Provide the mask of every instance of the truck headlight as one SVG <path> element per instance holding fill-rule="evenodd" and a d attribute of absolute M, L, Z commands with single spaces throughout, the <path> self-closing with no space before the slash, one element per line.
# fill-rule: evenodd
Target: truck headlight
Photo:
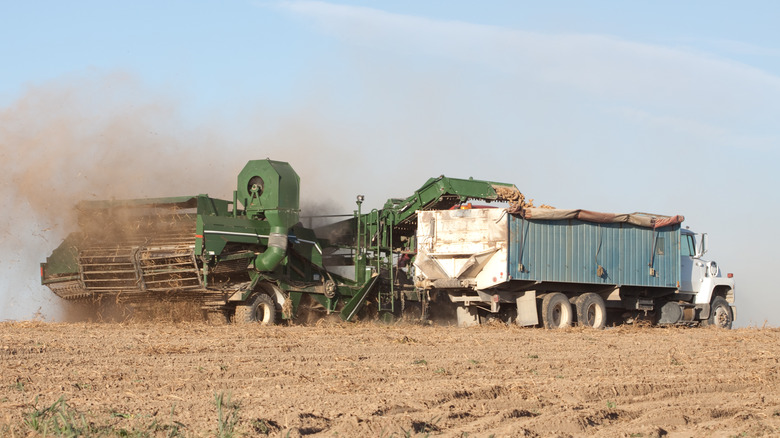
<path fill-rule="evenodd" d="M 716 277 L 718 274 L 718 272 L 719 270 L 716 262 L 710 262 L 709 270 L 712 277 Z"/>

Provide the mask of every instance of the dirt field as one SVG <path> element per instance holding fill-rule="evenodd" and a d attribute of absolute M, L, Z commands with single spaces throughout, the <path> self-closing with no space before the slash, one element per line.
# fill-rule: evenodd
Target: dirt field
<path fill-rule="evenodd" d="M 0 436 L 36 436 L 71 431 L 88 436 L 332 436 L 360 437 L 449 436 L 471 437 L 538 436 L 692 437 L 780 436 L 780 329 L 747 329 L 733 330 L 625 327 L 600 331 L 581 329 L 550 331 L 493 325 L 466 329 L 415 325 L 340 324 L 309 327 L 213 326 L 202 323 L 63 323 L 21 322 L 0 324 Z"/>

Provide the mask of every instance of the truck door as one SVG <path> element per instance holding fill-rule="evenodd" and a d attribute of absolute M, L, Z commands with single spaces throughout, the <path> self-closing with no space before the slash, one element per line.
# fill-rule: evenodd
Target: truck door
<path fill-rule="evenodd" d="M 680 250 L 681 265 L 680 286 L 680 291 L 698 293 L 704 274 L 703 267 L 696 257 L 696 248 L 694 235 L 686 233 L 681 233 Z"/>

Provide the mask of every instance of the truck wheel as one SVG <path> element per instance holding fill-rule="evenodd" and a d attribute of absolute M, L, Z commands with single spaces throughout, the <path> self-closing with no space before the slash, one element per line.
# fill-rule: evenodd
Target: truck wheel
<path fill-rule="evenodd" d="M 236 323 L 247 323 L 258 322 L 262 325 L 274 325 L 276 321 L 276 309 L 273 300 L 266 294 L 260 294 L 249 301 L 249 304 L 245 306 L 237 306 L 234 319 Z"/>
<path fill-rule="evenodd" d="M 604 300 L 600 295 L 593 293 L 586 293 L 577 297 L 575 302 L 578 325 L 590 327 L 597 329 L 603 329 L 606 325 L 606 306 Z"/>
<path fill-rule="evenodd" d="M 561 293 L 550 293 L 543 298 L 542 305 L 542 323 L 545 328 L 552 329 L 567 327 L 571 325 L 573 317 L 573 313 L 571 304 L 565 295 Z"/>
<path fill-rule="evenodd" d="M 718 328 L 731 329 L 733 320 L 731 309 L 727 301 L 722 297 L 718 296 L 713 299 L 711 306 L 711 311 L 710 316 L 705 325 L 710 325 L 718 327 Z"/>

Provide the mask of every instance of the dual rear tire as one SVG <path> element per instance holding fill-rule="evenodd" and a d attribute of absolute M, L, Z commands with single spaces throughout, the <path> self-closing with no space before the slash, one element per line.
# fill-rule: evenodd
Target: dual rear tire
<path fill-rule="evenodd" d="M 543 327 L 549 329 L 557 329 L 571 326 L 575 319 L 579 325 L 600 329 L 606 326 L 607 317 L 606 306 L 603 299 L 600 295 L 593 293 L 584 293 L 576 298 L 573 305 L 563 293 L 554 293 L 546 294 L 542 300 L 541 313 L 541 319 Z"/>
<path fill-rule="evenodd" d="M 607 318 L 607 314 L 605 301 L 600 295 L 593 293 L 586 293 L 577 297 L 575 301 L 575 306 L 577 314 L 578 325 L 590 327 L 597 329 L 602 329 L 606 326 Z"/>

